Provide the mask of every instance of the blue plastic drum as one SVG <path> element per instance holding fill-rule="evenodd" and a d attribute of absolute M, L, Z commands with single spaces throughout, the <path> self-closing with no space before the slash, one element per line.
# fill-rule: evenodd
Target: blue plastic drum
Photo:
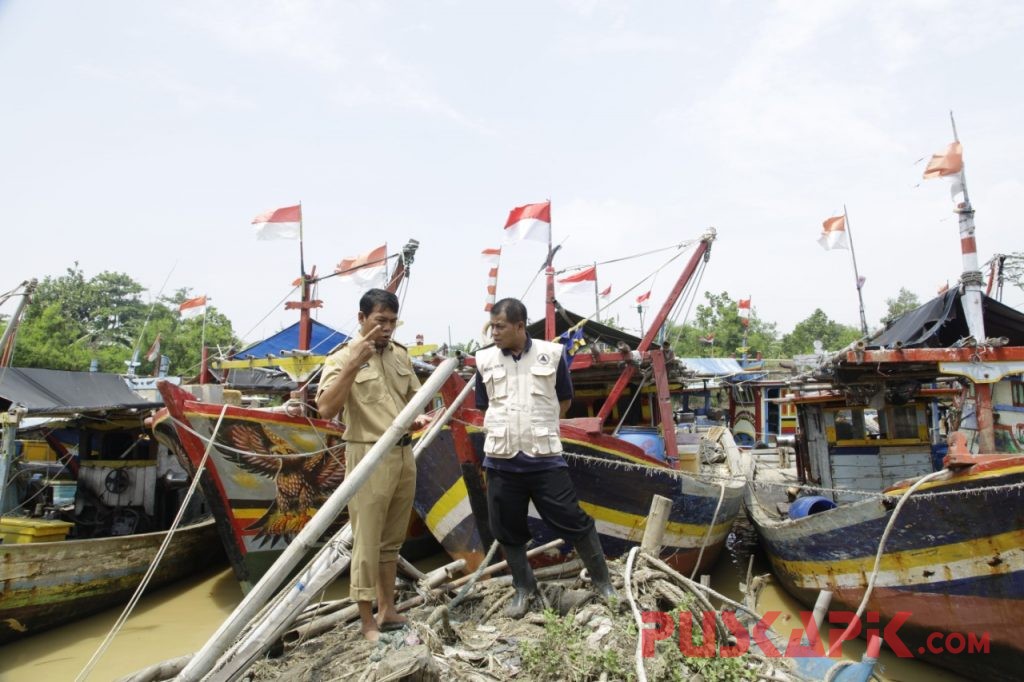
<path fill-rule="evenodd" d="M 641 448 L 648 456 L 662 461 L 666 460 L 664 440 L 657 428 L 651 427 L 625 426 L 619 430 L 618 437 Z"/>
<path fill-rule="evenodd" d="M 796 499 L 790 506 L 788 511 L 790 519 L 799 519 L 814 514 L 836 508 L 837 505 L 830 499 L 820 496 L 807 496 Z"/>

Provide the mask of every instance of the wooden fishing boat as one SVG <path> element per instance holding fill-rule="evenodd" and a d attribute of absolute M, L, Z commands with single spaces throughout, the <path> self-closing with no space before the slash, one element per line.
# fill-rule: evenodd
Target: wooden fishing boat
<path fill-rule="evenodd" d="M 125 536 L 17 544 L 3 543 L 0 549 L 0 645 L 112 607 L 126 604 L 143 578 L 168 532 L 159 531 Z M 177 529 L 147 588 L 154 589 L 223 561 L 219 541 L 212 517 Z M 36 528 L 45 530 L 47 526 L 36 523 Z"/>
<path fill-rule="evenodd" d="M 885 643 L 899 655 L 919 657 L 975 679 L 1019 679 L 1019 662 L 1024 654 L 1024 626 L 1019 618 L 1024 602 L 1024 464 L 1011 441 L 996 445 L 993 413 L 1020 414 L 1024 396 L 1020 375 L 1024 368 L 1024 315 L 985 296 L 980 301 L 984 327 L 997 339 L 969 330 L 972 310 L 955 290 L 924 305 L 873 337 L 830 358 L 791 399 L 799 418 L 798 456 L 802 461 L 803 480 L 795 480 L 770 467 L 756 466 L 748 491 L 747 507 L 778 580 L 791 593 L 809 606 L 823 588 L 833 592 L 833 609 L 852 613 L 864 602 L 863 630 L 893 628 Z M 813 494 L 788 500 L 786 488 L 805 484 Z M 975 333 L 987 342 L 966 348 L 960 340 Z M 950 436 L 949 452 L 937 433 Z"/>
<path fill-rule="evenodd" d="M 717 557 L 742 506 L 745 475 L 741 458 L 720 456 L 715 464 L 700 461 L 697 438 L 684 439 L 686 452 L 680 453 L 670 394 L 681 389 L 686 369 L 653 340 L 698 267 L 704 263 L 715 236 L 713 230 L 699 240 L 689 261 L 643 340 L 581 318 L 557 307 L 553 297 L 552 268 L 548 265 L 548 308 L 545 320 L 527 330 L 531 336 L 553 339 L 560 334 L 585 337 L 592 351 L 575 354 L 571 367 L 576 399 L 560 427 L 565 459 L 582 507 L 594 517 L 605 554 L 614 559 L 641 541 L 652 496 L 659 493 L 673 501 L 665 540 L 664 556 L 674 567 L 689 574 L 708 570 Z M 478 564 L 491 542 L 486 520 L 485 480 L 480 468 L 483 457 L 483 414 L 472 407 L 462 407 L 436 445 L 438 456 L 424 456 L 418 470 L 416 509 L 451 556 L 466 559 L 470 565 Z M 529 525 L 538 543 L 555 537 L 531 507 Z M 448 405 L 460 391 L 457 379 L 441 390 Z M 715 433 L 704 441 L 704 452 L 716 450 Z"/>
<path fill-rule="evenodd" d="M 218 531 L 236 575 L 245 591 L 255 584 L 331 492 L 342 482 L 345 472 L 343 430 L 337 423 L 269 411 L 199 401 L 189 392 L 163 381 L 158 385 L 166 407 L 154 416 L 152 429 L 157 439 L 177 454 L 195 476 L 201 466 L 204 471 L 200 484 L 217 522 Z"/>
<path fill-rule="evenodd" d="M 0 644 L 127 602 L 147 572 L 183 502 L 188 478 L 173 456 L 146 436 L 144 417 L 159 405 L 134 394 L 119 375 L 39 369 L 5 368 L 0 373 L 0 406 L 4 422 L 3 487 L 0 491 L 0 506 L 5 512 L 0 522 Z M 148 586 L 154 588 L 220 561 L 223 556 L 213 523 L 198 497 L 192 499 Z"/>

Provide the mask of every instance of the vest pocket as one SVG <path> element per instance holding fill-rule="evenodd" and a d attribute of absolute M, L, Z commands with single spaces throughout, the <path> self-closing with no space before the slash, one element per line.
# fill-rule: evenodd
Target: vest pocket
<path fill-rule="evenodd" d="M 501 365 L 482 369 L 481 374 L 487 390 L 489 398 L 503 398 L 508 396 L 508 379 L 506 369 Z"/>
<path fill-rule="evenodd" d="M 531 393 L 539 395 L 547 395 L 553 398 L 555 397 L 555 376 L 556 368 L 547 366 L 534 366 L 530 368 L 531 376 Z"/>
<path fill-rule="evenodd" d="M 533 438 L 536 448 L 536 453 L 541 455 L 556 454 L 562 451 L 561 442 L 557 431 L 553 432 L 546 426 L 539 426 L 535 425 L 531 427 Z"/>
<path fill-rule="evenodd" d="M 504 424 L 499 426 L 488 426 L 485 438 L 484 449 L 485 453 L 494 453 L 505 454 L 508 450 L 508 443 L 507 428 Z"/>

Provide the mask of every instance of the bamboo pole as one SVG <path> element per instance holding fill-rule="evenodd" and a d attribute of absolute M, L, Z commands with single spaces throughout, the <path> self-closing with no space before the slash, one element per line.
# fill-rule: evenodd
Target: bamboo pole
<path fill-rule="evenodd" d="M 233 679 L 243 672 L 292 625 L 313 598 L 321 592 L 350 567 L 352 536 L 350 524 L 346 526 L 319 551 L 298 580 L 301 588 L 282 592 L 270 608 L 252 620 L 246 634 L 238 639 L 219 659 L 210 675 L 210 680 Z M 423 437 L 419 439 L 413 451 L 414 460 L 431 444 L 471 391 L 473 384 L 468 382 L 456 399 L 440 418 L 432 423 Z M 400 567 L 417 579 L 429 580 L 430 576 L 426 576 L 404 559 L 399 558 Z M 439 582 L 451 576 L 445 573 Z"/>
<path fill-rule="evenodd" d="M 199 680 L 207 676 L 240 633 L 312 548 L 323 533 L 347 505 L 355 493 L 369 477 L 384 456 L 408 430 L 414 418 L 419 414 L 456 368 L 457 360 L 449 358 L 437 367 L 431 376 L 399 414 L 383 435 L 291 543 L 261 580 L 254 586 L 231 615 L 189 663 L 178 677 L 182 682 Z M 290 591 L 304 591 L 306 571 L 291 584 Z"/>

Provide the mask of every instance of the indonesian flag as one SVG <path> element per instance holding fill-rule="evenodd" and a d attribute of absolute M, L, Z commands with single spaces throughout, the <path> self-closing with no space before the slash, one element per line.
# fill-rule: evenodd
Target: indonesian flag
<path fill-rule="evenodd" d="M 709 345 L 713 344 L 714 340 L 714 333 L 710 333 L 706 336 L 699 337 L 699 342 L 703 344 Z"/>
<path fill-rule="evenodd" d="M 149 350 L 146 355 L 146 360 L 151 362 L 157 360 L 160 355 L 160 348 L 161 336 L 158 332 L 158 334 Z"/>
<path fill-rule="evenodd" d="M 651 295 L 651 291 L 646 292 L 637 297 L 636 302 L 638 304 L 642 304 L 648 301 Z"/>
<path fill-rule="evenodd" d="M 181 319 L 189 319 L 206 314 L 207 297 L 204 295 L 202 296 L 186 300 L 179 307 L 179 311 Z"/>
<path fill-rule="evenodd" d="M 551 219 L 550 214 L 550 201 L 541 203 L 524 205 L 514 208 L 510 213 L 505 226 L 505 242 L 527 240 L 549 242 L 550 238 Z"/>
<path fill-rule="evenodd" d="M 748 326 L 751 310 L 751 298 L 746 299 L 740 299 L 738 302 L 738 308 L 737 312 L 741 322 L 744 326 Z"/>
<path fill-rule="evenodd" d="M 583 269 L 572 275 L 558 279 L 556 282 L 559 286 L 560 293 L 568 293 L 577 292 L 585 288 L 596 286 L 597 277 L 596 266 L 593 266 Z"/>
<path fill-rule="evenodd" d="M 823 223 L 823 231 L 817 242 L 826 250 L 839 249 L 849 249 L 846 228 L 846 223 L 845 216 L 837 216 L 826 219 Z"/>
<path fill-rule="evenodd" d="M 958 142 L 953 142 L 943 152 L 939 153 L 933 154 L 927 165 L 923 178 L 927 180 L 932 178 L 943 177 L 960 173 L 963 167 L 962 154 L 962 145 Z"/>
<path fill-rule="evenodd" d="M 610 284 L 609 286 L 602 291 L 600 292 L 599 296 L 603 298 L 607 298 L 611 293 L 612 288 Z"/>
<path fill-rule="evenodd" d="M 258 240 L 288 239 L 300 239 L 301 205 L 297 205 L 268 211 L 261 214 L 251 220 Z"/>
<path fill-rule="evenodd" d="M 501 247 L 496 248 L 490 248 L 484 249 L 481 253 L 482 260 L 488 264 L 496 266 L 499 264 L 501 252 Z"/>
<path fill-rule="evenodd" d="M 339 277 L 349 277 L 352 281 L 365 286 L 382 286 L 384 282 L 387 248 L 385 244 L 353 258 L 343 259 L 338 265 L 335 270 Z"/>

